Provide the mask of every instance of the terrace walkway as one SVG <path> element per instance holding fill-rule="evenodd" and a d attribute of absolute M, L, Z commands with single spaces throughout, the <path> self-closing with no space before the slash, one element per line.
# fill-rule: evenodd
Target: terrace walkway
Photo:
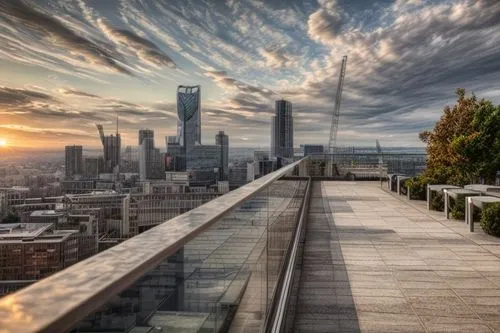
<path fill-rule="evenodd" d="M 500 239 L 486 235 L 479 230 L 471 234 L 464 222 L 445 220 L 443 212 L 427 212 L 425 202 L 409 201 L 383 190 L 378 183 L 318 181 L 314 183 L 308 222 L 294 332 L 500 332 Z"/>

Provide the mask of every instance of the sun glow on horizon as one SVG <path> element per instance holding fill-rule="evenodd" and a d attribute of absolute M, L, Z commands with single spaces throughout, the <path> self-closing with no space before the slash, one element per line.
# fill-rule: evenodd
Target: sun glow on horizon
<path fill-rule="evenodd" d="M 0 139 L 0 147 L 6 147 L 7 145 L 7 141 L 4 139 Z"/>

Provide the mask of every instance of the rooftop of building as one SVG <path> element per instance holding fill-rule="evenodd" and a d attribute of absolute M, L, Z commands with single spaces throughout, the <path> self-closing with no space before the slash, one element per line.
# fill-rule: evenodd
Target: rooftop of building
<path fill-rule="evenodd" d="M 0 244 L 24 243 L 28 241 L 39 243 L 50 243 L 63 241 L 71 235 L 78 232 L 77 230 L 54 230 L 54 224 L 50 223 L 45 224 L 17 223 L 12 224 L 0 224 Z"/>
<path fill-rule="evenodd" d="M 62 214 L 61 212 L 57 212 L 54 210 L 35 210 L 37 211 L 33 211 L 30 215 L 32 217 L 40 217 L 57 216 L 61 216 Z"/>

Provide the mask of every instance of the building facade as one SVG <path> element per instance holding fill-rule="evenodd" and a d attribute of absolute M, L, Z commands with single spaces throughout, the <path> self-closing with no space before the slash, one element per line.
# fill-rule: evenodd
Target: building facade
<path fill-rule="evenodd" d="M 99 178 L 99 174 L 103 172 L 104 172 L 104 161 L 102 157 L 85 157 L 84 162 L 84 178 L 89 179 L 95 179 Z"/>
<path fill-rule="evenodd" d="M 294 154 L 293 145 L 293 124 L 292 103 L 285 100 L 279 100 L 275 102 L 275 114 L 272 119 L 271 136 L 271 156 L 279 158 L 293 158 Z"/>
<path fill-rule="evenodd" d="M 54 224 L 2 224 L 0 228 L 0 280 L 38 280 L 44 278 L 77 262 L 78 260 L 78 240 L 76 236 L 77 231 L 71 230 L 55 230 Z"/>
<path fill-rule="evenodd" d="M 65 179 L 74 179 L 75 177 L 83 175 L 83 147 L 75 145 L 65 146 Z"/>
<path fill-rule="evenodd" d="M 178 123 L 178 143 L 184 148 L 187 154 L 196 143 L 201 144 L 201 87 L 199 86 L 179 86 L 177 90 L 177 101 Z"/>
<path fill-rule="evenodd" d="M 216 144 L 219 148 L 220 154 L 220 158 L 219 156 L 220 162 L 218 180 L 223 181 L 228 180 L 229 170 L 229 137 L 223 131 L 219 131 L 215 138 Z"/>
<path fill-rule="evenodd" d="M 308 144 L 304 145 L 304 156 L 308 156 L 316 154 L 323 154 L 324 152 L 324 147 L 323 145 L 319 145 Z"/>
<path fill-rule="evenodd" d="M 165 176 L 163 175 L 164 169 L 163 163 L 159 149 L 155 148 L 154 139 L 154 131 L 149 129 L 141 129 L 139 132 L 139 170 L 140 180 L 144 181 L 148 179 L 161 179 Z"/>

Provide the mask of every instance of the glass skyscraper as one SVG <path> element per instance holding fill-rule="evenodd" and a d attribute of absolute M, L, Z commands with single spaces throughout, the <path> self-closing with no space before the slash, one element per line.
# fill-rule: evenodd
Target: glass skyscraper
<path fill-rule="evenodd" d="M 201 91 L 200 86 L 184 86 L 180 85 L 177 90 L 177 100 L 178 122 L 178 141 L 181 146 L 183 146 L 187 153 L 197 144 L 201 144 Z"/>
<path fill-rule="evenodd" d="M 279 100 L 275 102 L 275 116 L 273 116 L 271 132 L 271 155 L 278 158 L 293 158 L 294 154 L 293 145 L 293 127 L 292 104 L 291 102 L 284 100 Z"/>

